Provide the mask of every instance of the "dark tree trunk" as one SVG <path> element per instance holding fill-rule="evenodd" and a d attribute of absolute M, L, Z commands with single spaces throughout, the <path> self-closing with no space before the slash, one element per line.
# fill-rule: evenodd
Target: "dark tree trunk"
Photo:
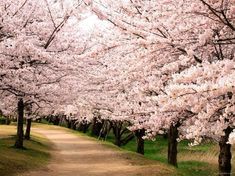
<path fill-rule="evenodd" d="M 49 123 L 53 123 L 53 119 L 52 121 L 53 116 L 51 115 L 50 115 L 46 117 L 46 121 Z"/>
<path fill-rule="evenodd" d="M 83 124 L 81 123 L 79 123 L 77 130 L 81 132 L 83 131 Z"/>
<path fill-rule="evenodd" d="M 124 146 L 125 145 L 133 139 L 134 139 L 135 136 L 134 133 L 130 132 L 129 135 L 128 134 L 125 138 L 121 139 L 121 146 Z"/>
<path fill-rule="evenodd" d="M 95 136 L 99 136 L 102 128 L 103 127 L 103 123 L 98 120 L 97 120 L 96 116 L 93 121 L 92 128 L 92 135 Z"/>
<path fill-rule="evenodd" d="M 120 135 L 116 135 L 115 138 L 115 143 L 113 143 L 119 147 L 121 146 L 121 136 Z"/>
<path fill-rule="evenodd" d="M 71 130 L 72 124 L 71 120 L 67 120 L 67 128 L 70 128 Z"/>
<path fill-rule="evenodd" d="M 59 125 L 60 119 L 58 116 L 54 116 L 53 119 L 52 123 L 55 125 Z"/>
<path fill-rule="evenodd" d="M 222 136 L 219 142 L 220 149 L 219 158 L 218 163 L 219 161 L 219 176 L 230 176 L 231 174 L 231 156 L 232 158 L 231 149 L 231 144 L 227 144 L 229 136 L 232 131 L 232 128 L 228 127 L 228 128 L 224 130 L 225 134 L 225 136 Z"/>
<path fill-rule="evenodd" d="M 78 131 L 82 131 L 80 132 L 86 133 L 88 131 L 90 124 L 82 123 L 80 123 L 78 129 Z"/>
<path fill-rule="evenodd" d="M 88 124 L 84 124 L 83 127 L 83 133 L 86 133 L 88 131 L 89 125 Z"/>
<path fill-rule="evenodd" d="M 6 117 L 6 125 L 10 125 L 11 121 L 10 117 L 8 117 L 10 116 Z"/>
<path fill-rule="evenodd" d="M 17 126 L 17 133 L 16 138 L 15 147 L 18 148 L 22 149 L 23 147 L 23 137 L 24 139 L 23 125 L 24 109 L 24 103 L 22 98 L 20 98 L 18 102 L 18 108 L 17 106 L 18 111 Z"/>
<path fill-rule="evenodd" d="M 30 136 L 31 128 L 32 119 L 27 119 L 26 122 L 26 127 L 25 138 L 26 140 L 30 140 Z"/>
<path fill-rule="evenodd" d="M 112 128 L 112 127 L 111 123 L 107 120 L 103 120 L 102 122 L 103 124 L 101 130 L 100 129 L 99 139 L 102 138 L 100 139 L 106 140 L 107 137 Z"/>
<path fill-rule="evenodd" d="M 76 130 L 76 120 L 72 120 L 71 125 L 71 129 Z"/>
<path fill-rule="evenodd" d="M 177 167 L 177 147 L 178 129 L 179 125 L 178 123 L 175 125 L 171 124 L 170 128 L 168 132 L 168 163 L 176 167 Z"/>
<path fill-rule="evenodd" d="M 120 147 L 121 145 L 121 134 L 122 122 L 117 122 L 113 124 L 112 124 L 114 136 L 115 136 L 115 140 L 114 144 Z"/>
<path fill-rule="evenodd" d="M 137 130 L 135 133 L 137 145 L 137 153 L 143 154 L 144 156 L 144 141 L 143 137 L 145 134 L 145 130 L 143 129 L 139 129 L 141 130 Z"/>
<path fill-rule="evenodd" d="M 119 122 L 111 123 L 112 129 L 113 129 L 113 133 L 115 137 L 115 141 L 114 144 L 120 147 L 121 146 L 125 145 L 134 138 L 134 134 L 128 130 L 126 126 L 127 126 L 129 125 L 125 125 L 124 122 L 120 121 Z"/>

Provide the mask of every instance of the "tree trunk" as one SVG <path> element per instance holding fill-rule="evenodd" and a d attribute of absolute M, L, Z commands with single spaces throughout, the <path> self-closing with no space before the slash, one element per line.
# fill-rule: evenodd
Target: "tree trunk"
<path fill-rule="evenodd" d="M 119 147 L 121 146 L 121 133 L 120 135 L 121 131 L 121 127 L 120 129 L 119 124 L 114 124 L 113 127 L 113 131 L 115 138 L 115 142 L 113 143 Z"/>
<path fill-rule="evenodd" d="M 168 134 L 168 163 L 176 167 L 177 167 L 177 147 L 178 129 L 179 125 L 178 123 L 175 125 L 171 124 Z"/>
<path fill-rule="evenodd" d="M 79 123 L 77 130 L 81 132 L 83 131 L 83 124 L 81 123 Z"/>
<path fill-rule="evenodd" d="M 76 120 L 72 120 L 71 125 L 71 129 L 76 130 Z"/>
<path fill-rule="evenodd" d="M 83 127 L 83 131 L 82 129 L 83 133 L 86 133 L 88 131 L 89 125 L 88 124 L 84 124 Z"/>
<path fill-rule="evenodd" d="M 145 130 L 143 129 L 139 129 L 141 130 L 138 130 L 135 132 L 137 145 L 137 153 L 143 154 L 144 156 L 144 141 L 143 137 L 145 134 Z"/>
<path fill-rule="evenodd" d="M 90 124 L 83 123 L 81 122 L 78 127 L 77 130 L 81 132 L 86 133 L 88 131 Z"/>
<path fill-rule="evenodd" d="M 100 133 L 98 138 L 100 139 L 100 138 L 104 140 L 106 140 L 107 137 L 112 128 L 112 126 L 108 120 L 103 120 L 102 124 L 103 123 L 102 129 L 101 127 Z"/>
<path fill-rule="evenodd" d="M 67 120 L 67 128 L 71 129 L 72 125 L 72 124 L 71 120 Z"/>
<path fill-rule="evenodd" d="M 116 136 L 115 137 L 115 143 L 113 143 L 119 147 L 121 146 L 121 137 L 122 136 L 118 135 Z"/>
<path fill-rule="evenodd" d="M 32 119 L 27 119 L 26 121 L 27 125 L 26 123 L 26 129 L 25 138 L 26 140 L 30 140 L 30 136 L 31 128 Z"/>
<path fill-rule="evenodd" d="M 97 120 L 96 116 L 93 121 L 92 128 L 92 135 L 95 136 L 99 136 L 102 128 L 103 127 L 103 123 L 98 120 Z"/>
<path fill-rule="evenodd" d="M 23 147 L 23 140 L 24 134 L 23 129 L 23 125 L 24 109 L 24 103 L 22 98 L 20 98 L 18 102 L 18 111 L 17 126 L 17 134 L 16 138 L 15 147 L 18 148 L 22 149 Z"/>
<path fill-rule="evenodd" d="M 230 176 L 231 174 L 231 156 L 232 158 L 231 149 L 231 144 L 227 144 L 229 136 L 232 131 L 232 128 L 228 127 L 228 128 L 224 130 L 225 134 L 225 136 L 222 136 L 219 143 L 220 149 L 219 158 L 218 163 L 219 161 L 219 176 Z"/>
<path fill-rule="evenodd" d="M 55 125 L 59 125 L 60 119 L 58 116 L 53 116 L 53 121 L 51 122 Z"/>
<path fill-rule="evenodd" d="M 6 117 L 6 125 L 10 125 L 11 121 L 10 117 L 8 117 L 10 116 Z"/>
<path fill-rule="evenodd" d="M 121 137 L 119 129 L 117 126 L 117 124 L 112 124 L 113 133 L 115 138 L 114 144 L 120 147 L 121 145 Z"/>

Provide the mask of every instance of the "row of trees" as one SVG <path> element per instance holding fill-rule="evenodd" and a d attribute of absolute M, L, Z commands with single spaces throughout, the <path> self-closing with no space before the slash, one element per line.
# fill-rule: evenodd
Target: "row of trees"
<path fill-rule="evenodd" d="M 103 1 L 90 1 L 91 10 L 101 19 L 110 23 L 114 26 L 112 36 L 103 36 L 104 43 L 112 39 L 109 44 L 110 50 L 99 53 L 98 58 L 101 63 L 96 79 L 98 83 L 95 89 L 83 97 L 90 105 L 99 109 L 102 117 L 115 122 L 126 121 L 130 123 L 130 129 L 134 131 L 144 129 L 146 138 L 153 138 L 163 132 L 168 132 L 169 138 L 169 153 L 168 162 L 177 166 L 177 140 L 187 139 L 192 141 L 191 145 L 196 145 L 208 139 L 218 142 L 220 147 L 219 162 L 220 175 L 230 175 L 231 169 L 231 144 L 233 143 L 234 115 L 234 61 L 235 45 L 234 41 L 235 29 L 235 2 L 231 0 L 208 0 L 188 1 L 163 0 L 159 2 L 130 0 L 117 3 L 112 1 Z"/>
<path fill-rule="evenodd" d="M 92 52 L 92 47 L 93 43 L 88 44 L 86 41 L 90 40 L 84 32 L 79 33 L 81 30 L 80 22 L 84 20 L 84 14 L 86 11 L 86 4 L 82 1 L 44 1 L 29 0 L 19 1 L 6 0 L 0 2 L 0 81 L 0 108 L 5 116 L 18 116 L 18 120 L 17 137 L 15 146 L 18 148 L 23 148 L 23 121 L 24 115 L 27 119 L 27 123 L 26 138 L 29 138 L 30 127 L 31 123 L 31 118 L 36 117 L 40 114 L 50 114 L 67 98 L 73 86 L 73 77 L 84 72 L 79 66 L 84 61 L 80 59 Z"/>
<path fill-rule="evenodd" d="M 235 0 L 166 0 L 157 1 L 140 0 L 114 1 L 110 0 L 62 1 L 54 1 L 46 0 L 40 3 L 34 0 L 26 0 L 22 3 L 8 0 L 0 3 L 0 68 L 0 82 L 1 98 L 0 109 L 7 115 L 12 114 L 15 110 L 18 101 L 18 122 L 20 126 L 24 107 L 30 106 L 34 115 L 46 116 L 53 115 L 57 122 L 64 118 L 61 114 L 73 117 L 70 126 L 74 128 L 74 123 L 84 124 L 94 122 L 94 113 L 97 113 L 102 124 L 103 134 L 99 131 L 104 137 L 107 131 L 112 129 L 117 140 L 116 144 L 121 145 L 133 137 L 133 133 L 122 138 L 128 127 L 138 138 L 139 152 L 143 154 L 143 138 L 155 138 L 158 134 L 167 133 L 169 141 L 168 159 L 169 163 L 177 166 L 177 141 L 185 139 L 192 141 L 192 145 L 196 145 L 208 139 L 218 142 L 220 146 L 219 163 L 220 175 L 230 175 L 231 169 L 231 145 L 234 141 L 234 102 L 235 62 L 234 58 L 235 48 Z M 81 30 L 86 24 L 81 25 L 81 21 L 88 16 L 93 16 L 97 22 L 93 29 L 88 31 Z M 81 129 L 86 130 L 87 126 L 80 125 Z M 19 135 L 22 128 L 18 127 Z"/>

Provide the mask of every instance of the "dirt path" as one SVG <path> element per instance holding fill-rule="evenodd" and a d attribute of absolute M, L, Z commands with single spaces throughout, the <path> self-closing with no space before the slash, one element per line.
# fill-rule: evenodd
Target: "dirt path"
<path fill-rule="evenodd" d="M 103 145 L 94 140 L 81 136 L 74 134 L 64 130 L 55 130 L 57 129 L 49 130 L 40 128 L 36 128 L 32 130 L 45 136 L 55 145 L 55 149 L 52 153 L 52 158 L 50 163 L 46 169 L 38 171 L 31 172 L 26 174 L 25 176 L 144 176 L 169 175 L 170 170 L 164 166 L 152 164 L 138 164 L 132 162 L 130 158 L 125 158 L 122 152 Z"/>

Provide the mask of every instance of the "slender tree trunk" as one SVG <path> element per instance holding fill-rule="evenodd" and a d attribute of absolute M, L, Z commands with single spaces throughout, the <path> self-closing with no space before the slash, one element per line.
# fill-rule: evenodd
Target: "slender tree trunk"
<path fill-rule="evenodd" d="M 108 135 L 112 128 L 112 126 L 108 120 L 103 120 L 102 124 L 103 123 L 102 129 L 101 127 L 100 133 L 98 138 L 100 139 L 100 138 L 104 140 L 106 140 L 107 135 Z"/>
<path fill-rule="evenodd" d="M 98 120 L 97 120 L 96 116 L 93 121 L 92 128 L 92 135 L 97 136 L 99 136 L 102 128 L 103 127 L 103 123 Z"/>
<path fill-rule="evenodd" d="M 77 130 L 81 132 L 83 131 L 83 124 L 81 123 L 79 123 Z"/>
<path fill-rule="evenodd" d="M 72 125 L 71 120 L 67 120 L 67 128 L 71 129 Z"/>
<path fill-rule="evenodd" d="M 115 142 L 113 143 L 119 147 L 121 146 L 121 133 L 120 135 L 121 132 L 119 126 L 119 125 L 114 124 L 115 126 L 113 127 L 113 131 L 115 138 Z"/>
<path fill-rule="evenodd" d="M 24 134 L 23 129 L 23 125 L 24 109 L 24 103 L 22 98 L 20 98 L 18 102 L 18 111 L 17 126 L 17 134 L 16 138 L 15 147 L 18 148 L 22 149 L 23 147 L 23 140 Z"/>
<path fill-rule="evenodd" d="M 177 167 L 177 146 L 178 130 L 179 124 L 174 125 L 172 124 L 171 124 L 168 134 L 168 163 L 176 167 Z"/>
<path fill-rule="evenodd" d="M 119 121 L 121 122 L 117 122 L 113 124 L 111 124 L 114 136 L 115 136 L 115 140 L 114 144 L 120 147 L 121 146 L 125 145 L 135 137 L 134 133 L 130 132 L 125 126 L 123 122 Z"/>
<path fill-rule="evenodd" d="M 59 125 L 60 119 L 58 116 L 54 116 L 53 118 L 53 122 L 51 122 L 55 125 Z"/>
<path fill-rule="evenodd" d="M 231 144 L 227 144 L 229 136 L 232 131 L 232 128 L 228 127 L 228 128 L 224 130 L 225 134 L 225 136 L 222 136 L 219 143 L 220 149 L 219 158 L 218 163 L 219 161 L 219 176 L 230 176 L 231 174 L 231 156 L 232 158 L 231 149 Z"/>
<path fill-rule="evenodd" d="M 115 137 L 115 143 L 113 143 L 119 147 L 121 146 L 121 137 L 122 136 L 118 135 L 116 136 Z"/>
<path fill-rule="evenodd" d="M 32 119 L 27 119 L 26 122 L 26 127 L 25 138 L 26 140 L 30 140 L 30 136 L 31 128 Z"/>
<path fill-rule="evenodd" d="M 144 141 L 143 137 L 145 133 L 145 130 L 143 129 L 139 129 L 141 130 L 138 130 L 135 132 L 137 145 L 137 153 L 143 154 L 144 156 Z"/>
<path fill-rule="evenodd" d="M 76 120 L 72 120 L 71 125 L 71 129 L 76 130 Z"/>
<path fill-rule="evenodd" d="M 83 133 L 87 133 L 88 129 L 89 129 L 90 123 L 88 124 L 84 124 L 83 131 Z"/>
<path fill-rule="evenodd" d="M 11 121 L 9 116 L 7 116 L 6 119 L 6 125 L 10 125 Z"/>
<path fill-rule="evenodd" d="M 120 147 L 121 145 L 121 136 L 119 126 L 116 124 L 114 124 L 113 128 L 113 132 L 115 137 L 115 141 L 114 144 Z"/>

